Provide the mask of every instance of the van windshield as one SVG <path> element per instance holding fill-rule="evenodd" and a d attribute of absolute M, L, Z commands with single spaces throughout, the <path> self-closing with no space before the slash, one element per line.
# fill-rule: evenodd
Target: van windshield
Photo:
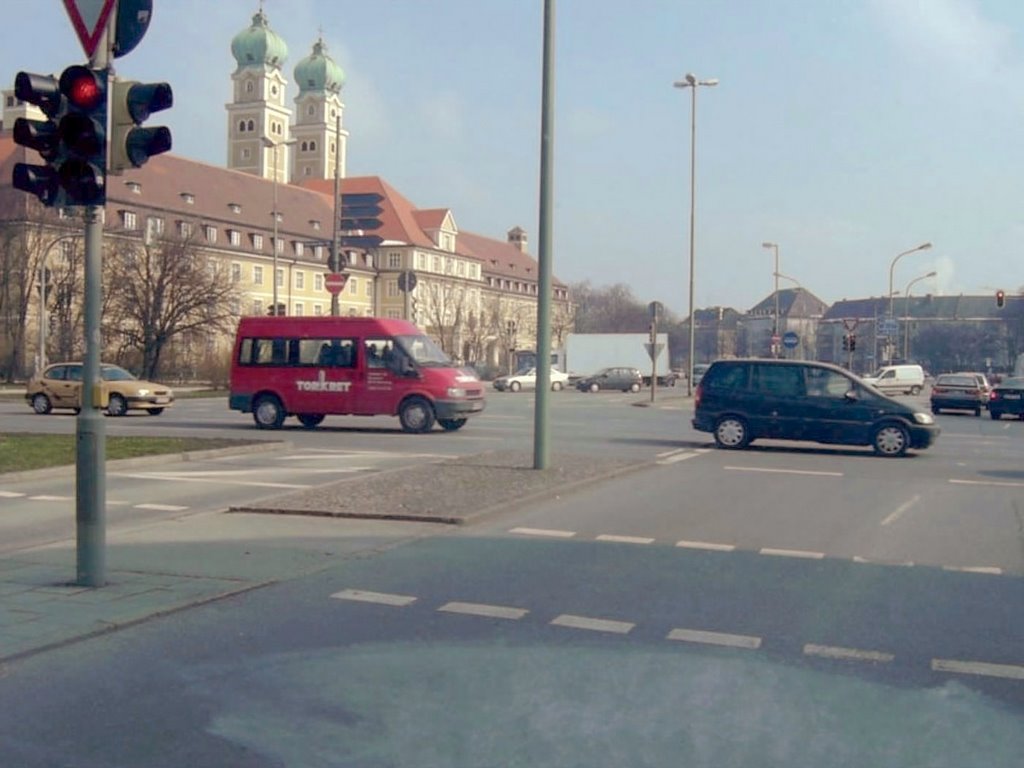
<path fill-rule="evenodd" d="M 444 351 L 430 338 L 424 335 L 415 336 L 397 336 L 396 341 L 398 346 L 412 358 L 419 367 L 452 367 L 452 361 Z"/>

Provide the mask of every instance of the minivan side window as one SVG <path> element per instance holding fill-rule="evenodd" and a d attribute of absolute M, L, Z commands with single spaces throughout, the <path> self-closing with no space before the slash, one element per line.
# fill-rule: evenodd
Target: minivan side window
<path fill-rule="evenodd" d="M 802 369 L 796 366 L 782 365 L 754 365 L 753 390 L 766 394 L 783 397 L 798 397 L 804 395 Z"/>
<path fill-rule="evenodd" d="M 806 371 L 806 387 L 808 396 L 841 399 L 853 388 L 853 382 L 841 374 L 824 368 L 808 367 Z"/>
<path fill-rule="evenodd" d="M 708 372 L 702 379 L 703 387 L 726 390 L 746 389 L 748 367 L 744 364 L 726 364 L 708 368 Z M 695 374 L 698 368 L 695 366 Z"/>

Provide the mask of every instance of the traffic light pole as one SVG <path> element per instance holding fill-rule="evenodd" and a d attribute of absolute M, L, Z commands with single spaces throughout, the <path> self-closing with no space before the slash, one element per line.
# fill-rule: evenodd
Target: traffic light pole
<path fill-rule="evenodd" d="M 105 424 L 101 411 L 101 379 L 100 372 L 101 340 L 103 205 L 90 205 L 85 208 L 85 275 L 84 314 L 85 336 L 81 408 L 76 421 L 76 501 L 77 585 L 98 587 L 106 585 L 105 454 Z M 89 66 L 95 69 L 106 69 L 109 65 L 110 26 L 108 26 L 90 59 Z"/>

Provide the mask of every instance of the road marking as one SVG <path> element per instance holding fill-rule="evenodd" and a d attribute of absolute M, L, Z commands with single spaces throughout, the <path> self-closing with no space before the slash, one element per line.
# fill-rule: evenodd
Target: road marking
<path fill-rule="evenodd" d="M 889 663 L 895 659 L 894 654 L 883 652 L 813 644 L 806 644 L 803 648 L 803 654 L 811 656 L 817 656 L 825 658 Z"/>
<path fill-rule="evenodd" d="M 685 453 L 676 454 L 665 458 L 659 459 L 656 463 L 660 465 L 667 465 L 693 458 L 699 455 L 697 452 L 683 452 Z"/>
<path fill-rule="evenodd" d="M 417 597 L 396 594 L 384 593 L 352 589 L 346 589 L 331 595 L 330 597 L 336 599 L 381 604 L 402 607 L 409 605 L 416 601 Z"/>
<path fill-rule="evenodd" d="M 874 564 L 890 566 L 908 567 L 912 567 L 916 564 L 912 561 L 905 561 L 901 562 L 897 561 L 890 561 L 869 559 L 859 556 L 853 556 L 852 561 L 856 563 L 869 564 Z"/>
<path fill-rule="evenodd" d="M 882 521 L 880 525 L 885 526 L 889 525 L 901 516 L 905 512 L 920 500 L 920 494 L 915 494 L 912 498 L 902 504 Z"/>
<path fill-rule="evenodd" d="M 222 478 L 179 476 L 171 474 L 157 473 L 139 473 L 135 474 L 123 473 L 117 473 L 113 476 L 133 479 L 156 480 L 173 480 L 179 482 L 212 483 L 223 485 L 232 485 L 250 487 L 259 487 L 293 489 L 306 489 L 312 487 L 308 484 L 298 484 L 235 480 Z"/>
<path fill-rule="evenodd" d="M 709 542 L 680 540 L 674 546 L 679 547 L 730 552 L 735 550 L 735 545 L 727 544 L 721 544 Z"/>
<path fill-rule="evenodd" d="M 950 479 L 949 483 L 954 484 L 984 486 L 1007 487 L 1024 487 L 1024 483 L 1019 482 L 997 481 L 982 481 L 970 480 Z"/>
<path fill-rule="evenodd" d="M 183 511 L 188 509 L 190 507 L 175 505 L 169 505 L 154 503 L 135 504 L 133 508 L 138 509 L 161 511 Z"/>
<path fill-rule="evenodd" d="M 74 497 L 66 496 L 44 495 L 30 496 L 28 500 L 45 501 L 72 501 Z"/>
<path fill-rule="evenodd" d="M 943 570 L 948 571 L 999 575 L 1003 575 L 1003 569 L 999 567 L 973 566 L 943 566 Z"/>
<path fill-rule="evenodd" d="M 486 617 L 517 620 L 522 618 L 527 614 L 528 610 L 504 606 L 459 602 L 450 602 L 438 608 L 438 611 L 471 615 Z"/>
<path fill-rule="evenodd" d="M 750 467 L 732 466 L 724 466 L 724 470 L 768 473 L 791 474 L 812 476 L 843 477 L 844 473 L 840 472 L 787 469 Z"/>
<path fill-rule="evenodd" d="M 553 625 L 595 631 L 623 634 L 627 634 L 634 628 L 635 624 L 626 622 L 591 618 L 567 614 L 562 614 L 550 622 Z"/>
<path fill-rule="evenodd" d="M 761 637 L 687 629 L 673 629 L 667 636 L 668 640 L 750 649 L 759 649 L 762 642 Z"/>
<path fill-rule="evenodd" d="M 651 544 L 655 542 L 654 538 L 641 537 L 617 535 L 603 535 L 597 535 L 596 540 L 600 541 L 624 543 L 645 544 Z"/>
<path fill-rule="evenodd" d="M 946 672 L 1004 678 L 1009 679 L 1024 680 L 1024 666 L 1011 665 L 941 659 L 933 659 L 931 665 L 932 671 Z"/>
<path fill-rule="evenodd" d="M 823 559 L 825 555 L 821 552 L 817 552 L 798 550 L 763 548 L 759 551 L 761 555 L 776 556 L 792 557 L 810 559 Z"/>
<path fill-rule="evenodd" d="M 573 537 L 577 534 L 571 531 L 518 527 L 510 530 L 509 532 L 523 535 L 538 536 L 561 538 L 569 538 Z"/>
<path fill-rule="evenodd" d="M 0 491 L 0 498 L 20 498 L 26 496 L 25 493 L 6 491 Z"/>

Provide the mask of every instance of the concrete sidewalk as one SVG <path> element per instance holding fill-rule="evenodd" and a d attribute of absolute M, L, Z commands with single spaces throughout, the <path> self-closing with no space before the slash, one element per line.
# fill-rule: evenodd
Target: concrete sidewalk
<path fill-rule="evenodd" d="M 267 499 L 252 505 L 223 512 L 187 515 L 107 535 L 107 585 L 98 589 L 76 586 L 76 548 L 74 540 L 0 557 L 0 662 L 35 653 L 162 615 L 331 567 L 344 558 L 389 548 L 438 532 L 438 524 L 462 524 L 488 513 L 560 494 L 649 465 L 616 459 L 577 455 L 552 456 L 550 469 L 533 470 L 530 453 L 496 452 L 439 463 L 392 470 Z"/>

